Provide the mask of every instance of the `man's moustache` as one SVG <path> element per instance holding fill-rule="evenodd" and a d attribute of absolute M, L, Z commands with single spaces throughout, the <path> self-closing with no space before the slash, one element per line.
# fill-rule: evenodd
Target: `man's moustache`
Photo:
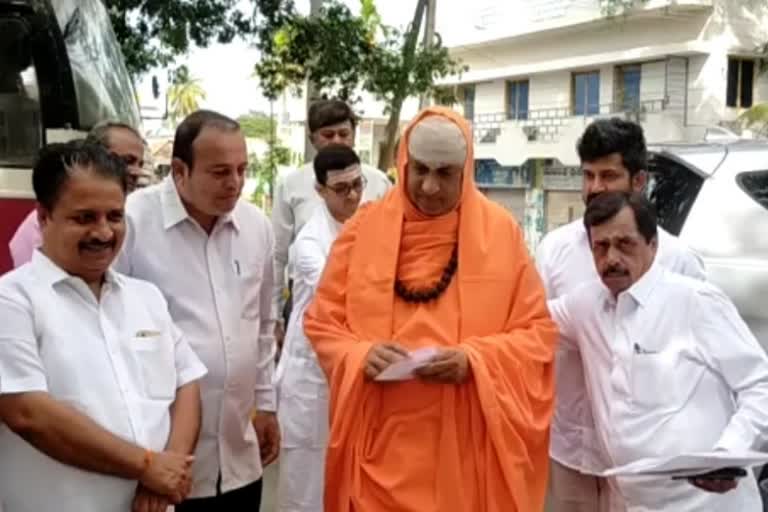
<path fill-rule="evenodd" d="M 107 248 L 114 248 L 116 241 L 115 239 L 109 240 L 111 241 L 104 242 L 97 240 L 90 240 L 85 242 L 81 242 L 78 246 L 80 250 L 99 250 Z"/>
<path fill-rule="evenodd" d="M 603 277 L 623 277 L 628 275 L 630 273 L 626 269 L 616 266 L 611 266 L 604 270 L 602 274 Z"/>

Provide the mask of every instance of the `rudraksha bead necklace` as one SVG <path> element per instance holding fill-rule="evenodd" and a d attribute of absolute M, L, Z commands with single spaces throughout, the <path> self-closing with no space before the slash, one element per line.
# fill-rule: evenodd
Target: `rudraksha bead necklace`
<path fill-rule="evenodd" d="M 457 245 L 455 245 L 451 254 L 450 259 L 443 271 L 441 277 L 437 283 L 430 287 L 414 290 L 408 288 L 398 279 L 396 279 L 394 289 L 396 294 L 405 301 L 411 303 L 426 303 L 435 300 L 443 294 L 449 285 L 458 267 L 458 254 Z"/>

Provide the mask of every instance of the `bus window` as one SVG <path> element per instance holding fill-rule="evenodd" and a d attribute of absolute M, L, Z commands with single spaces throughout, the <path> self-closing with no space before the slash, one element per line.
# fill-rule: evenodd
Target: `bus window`
<path fill-rule="evenodd" d="M 140 121 L 134 91 L 125 67 L 121 52 L 114 35 L 107 12 L 101 0 L 54 0 L 52 4 L 65 41 L 76 91 L 79 114 L 80 128 L 87 129 L 104 120 L 118 120 L 139 127 Z"/>
<path fill-rule="evenodd" d="M 41 116 L 37 81 L 30 51 L 30 34 L 27 24 L 16 18 L 0 18 L 0 167 L 29 167 L 33 161 L 42 141 Z"/>

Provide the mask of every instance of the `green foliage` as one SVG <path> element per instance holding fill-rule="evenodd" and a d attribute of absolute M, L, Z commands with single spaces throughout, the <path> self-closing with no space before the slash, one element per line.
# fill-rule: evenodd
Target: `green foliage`
<path fill-rule="evenodd" d="M 283 146 L 278 142 L 270 146 L 262 159 L 258 159 L 255 155 L 250 155 L 249 160 L 248 176 L 256 180 L 256 187 L 251 197 L 251 201 L 260 206 L 266 210 L 270 210 L 275 180 L 279 166 L 289 165 L 291 158 L 291 154 L 289 148 Z"/>
<path fill-rule="evenodd" d="M 325 0 L 318 16 L 310 17 L 300 15 L 294 10 L 293 1 L 270 0 L 259 2 L 259 11 L 262 15 L 258 36 L 257 46 L 261 53 L 261 60 L 254 69 L 266 97 L 274 99 L 287 90 L 298 93 L 308 79 L 318 97 L 337 97 L 354 104 L 360 98 L 355 96 L 361 89 L 369 92 L 384 103 L 390 118 L 387 130 L 387 143 L 379 163 L 380 167 L 388 168 L 403 102 L 408 97 L 445 92 L 435 85 L 442 78 L 460 73 L 467 68 L 451 56 L 438 35 L 430 47 L 416 46 L 426 1 L 418 0 L 413 22 L 406 31 L 382 24 L 373 0 L 361 0 L 361 14 L 356 16 L 338 0 Z"/>
<path fill-rule="evenodd" d="M 599 0 L 601 10 L 605 16 L 610 17 L 621 14 L 624 14 L 632 8 L 645 3 L 649 0 Z"/>
<path fill-rule="evenodd" d="M 210 42 L 229 43 L 236 36 L 250 36 L 256 31 L 253 15 L 244 13 L 237 8 L 238 0 L 104 0 L 117 38 L 122 48 L 128 70 L 133 76 L 138 76 L 157 66 L 166 66 L 172 63 L 176 56 L 186 53 L 192 44 L 206 48 Z"/>
<path fill-rule="evenodd" d="M 262 60 L 256 67 L 256 74 L 267 97 L 275 98 L 285 90 L 298 91 L 307 79 L 313 82 L 320 95 L 338 97 L 354 103 L 356 90 L 365 89 L 390 106 L 398 95 L 413 96 L 436 91 L 435 82 L 443 77 L 460 72 L 465 69 L 460 63 L 451 57 L 438 36 L 435 45 L 429 49 L 417 48 L 410 62 L 403 55 L 408 33 L 386 25 L 382 25 L 373 0 L 361 0 L 361 16 L 354 16 L 347 6 L 336 0 L 326 0 L 318 17 L 307 17 L 296 13 L 291 2 L 271 1 L 268 12 L 263 3 L 258 6 L 266 22 L 260 29 L 257 45 L 262 53 Z"/>
<path fill-rule="evenodd" d="M 744 112 L 738 117 L 745 127 L 754 129 L 758 134 L 764 136 L 768 135 L 768 102 L 757 104 Z"/>
<path fill-rule="evenodd" d="M 169 111 L 169 115 L 174 122 L 185 117 L 200 108 L 200 102 L 206 99 L 206 93 L 201 84 L 199 79 L 191 77 L 187 66 L 181 66 L 173 73 L 172 84 L 168 91 Z"/>
<path fill-rule="evenodd" d="M 307 79 L 311 80 L 321 92 L 333 91 L 338 97 L 350 100 L 360 82 L 360 71 L 365 67 L 372 50 L 371 18 L 354 17 L 346 6 L 334 1 L 322 7 L 319 16 L 309 17 L 297 14 L 290 3 L 282 3 L 282 14 L 265 15 L 257 46 L 261 52 L 262 58 L 255 68 L 265 96 L 274 100 L 285 89 L 297 92 Z M 266 7 L 259 5 L 262 12 Z M 272 19 L 276 25 L 270 25 Z"/>
<path fill-rule="evenodd" d="M 267 115 L 261 112 L 250 112 L 252 113 L 238 117 L 237 120 L 240 124 L 243 134 L 247 137 L 256 138 L 264 140 L 269 140 L 275 126 L 275 122 Z"/>

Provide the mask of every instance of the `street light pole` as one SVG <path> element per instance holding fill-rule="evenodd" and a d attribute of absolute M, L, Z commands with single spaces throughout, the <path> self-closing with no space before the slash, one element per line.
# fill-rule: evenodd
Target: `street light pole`
<path fill-rule="evenodd" d="M 425 49 L 431 47 L 434 43 L 436 16 L 436 0 L 427 0 L 426 15 L 426 21 L 423 45 Z M 429 95 L 425 93 L 421 95 L 419 108 L 422 109 L 429 105 L 431 101 Z"/>
<path fill-rule="evenodd" d="M 308 122 L 307 118 L 305 122 L 304 161 L 307 162 L 311 161 L 314 157 L 315 151 L 309 139 Z M 307 114 L 310 106 L 317 92 L 315 85 L 311 80 L 308 80 L 306 89 L 305 110 L 305 115 Z M 310 17 L 314 17 L 319 16 L 323 0 L 310 0 Z"/>

